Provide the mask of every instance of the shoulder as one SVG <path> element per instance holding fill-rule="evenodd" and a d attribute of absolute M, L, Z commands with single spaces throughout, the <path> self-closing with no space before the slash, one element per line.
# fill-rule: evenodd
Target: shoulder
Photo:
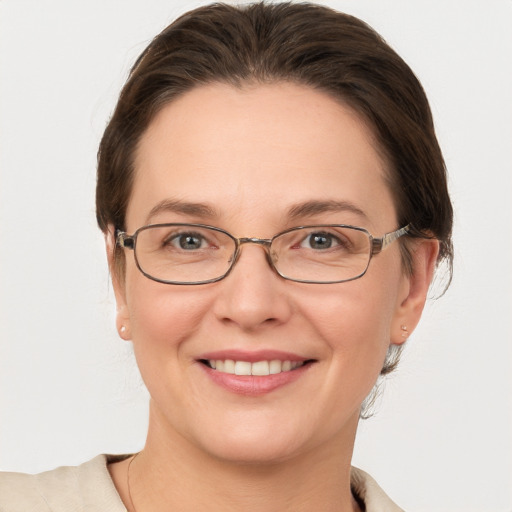
<path fill-rule="evenodd" d="M 96 512 L 125 512 L 125 508 L 122 503 L 110 477 L 107 467 L 107 463 L 115 458 L 105 455 L 101 455 L 79 466 L 67 466 L 34 475 L 8 472 L 0 473 L 0 512 L 59 512 L 79 511 Z"/>
<path fill-rule="evenodd" d="M 405 512 L 401 508 L 396 505 L 386 494 L 373 478 L 367 473 L 357 468 L 352 467 L 351 474 L 351 485 L 354 495 L 358 497 L 362 503 L 364 503 L 366 512 Z"/>

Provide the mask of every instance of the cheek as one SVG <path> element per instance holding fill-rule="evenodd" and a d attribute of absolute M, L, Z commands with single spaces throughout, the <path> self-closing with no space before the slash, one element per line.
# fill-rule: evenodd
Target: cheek
<path fill-rule="evenodd" d="M 315 328 L 317 337 L 322 339 L 339 367 L 353 376 L 371 380 L 371 386 L 379 374 L 390 344 L 392 321 L 398 300 L 398 279 L 393 276 L 384 276 L 379 280 L 366 275 L 362 279 L 342 284 L 337 289 L 323 290 L 315 290 L 314 294 L 305 295 L 301 309 L 303 316 L 307 318 L 308 323 Z"/>
<path fill-rule="evenodd" d="M 141 275 L 134 278 L 127 289 L 129 299 L 128 304 L 131 325 L 132 339 L 139 364 L 150 357 L 165 358 L 166 354 L 174 356 L 181 346 L 182 341 L 191 337 L 201 324 L 201 320 L 209 309 L 210 302 L 207 298 L 192 287 L 180 287 L 162 284 L 150 280 Z"/>
<path fill-rule="evenodd" d="M 330 341 L 333 349 L 345 345 L 357 347 L 384 345 L 389 343 L 390 324 L 393 314 L 396 295 L 381 289 L 368 290 L 349 283 L 343 283 L 339 293 L 330 293 L 327 297 L 324 295 L 316 300 L 309 295 L 308 300 L 309 307 L 305 304 L 303 310 L 305 314 L 321 333 L 323 338 Z"/>

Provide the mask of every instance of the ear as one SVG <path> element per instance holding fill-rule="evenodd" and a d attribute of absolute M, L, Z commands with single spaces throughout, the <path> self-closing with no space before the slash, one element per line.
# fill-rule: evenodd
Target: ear
<path fill-rule="evenodd" d="M 424 308 L 429 288 L 432 281 L 439 251 L 439 244 L 438 240 L 432 239 L 417 239 L 410 249 L 412 264 L 412 270 L 410 274 L 404 274 L 391 327 L 391 344 L 400 345 L 404 343 L 416 327 L 419 321 Z"/>
<path fill-rule="evenodd" d="M 124 280 L 124 276 L 120 275 L 120 270 L 115 261 L 115 250 L 116 246 L 115 229 L 113 225 L 109 224 L 108 229 L 105 235 L 105 240 L 108 263 L 116 301 L 116 327 L 120 337 L 125 340 L 131 340 L 131 328 L 129 310 L 127 305 L 125 284 Z"/>

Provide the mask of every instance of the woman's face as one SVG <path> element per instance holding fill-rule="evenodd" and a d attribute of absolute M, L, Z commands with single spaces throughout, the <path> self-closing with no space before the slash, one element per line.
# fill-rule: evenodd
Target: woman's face
<path fill-rule="evenodd" d="M 126 326 L 125 337 L 132 338 L 139 367 L 151 396 L 149 438 L 174 439 L 219 458 L 240 461 L 275 461 L 353 441 L 361 403 L 373 387 L 390 344 L 402 342 L 400 324 L 415 325 L 420 312 L 410 313 L 411 279 L 402 272 L 399 247 L 396 242 L 372 260 L 367 273 L 361 279 L 337 284 L 306 284 L 284 280 L 271 270 L 262 246 L 243 245 L 239 260 L 230 274 L 219 282 L 194 286 L 168 285 L 149 280 L 136 267 L 132 252 L 127 250 L 126 278 L 115 284 L 119 310 L 118 324 Z M 368 129 L 355 113 L 324 94 L 302 86 L 286 83 L 239 88 L 218 84 L 198 87 L 162 109 L 142 138 L 135 161 L 136 176 L 125 225 L 129 234 L 146 224 L 182 222 L 215 225 L 239 237 L 269 238 L 281 231 L 298 225 L 338 223 L 362 226 L 377 237 L 398 227 L 393 201 L 385 179 L 385 169 Z M 274 375 L 241 377 L 207 367 L 203 361 L 209 359 L 243 361 L 310 361 L 302 367 Z"/>

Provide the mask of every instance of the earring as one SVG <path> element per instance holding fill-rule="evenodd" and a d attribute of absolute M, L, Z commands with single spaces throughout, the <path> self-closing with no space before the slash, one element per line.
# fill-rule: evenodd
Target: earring
<path fill-rule="evenodd" d="M 125 325 L 121 325 L 120 329 L 120 333 L 123 334 L 127 333 L 126 332 L 126 327 Z"/>
<path fill-rule="evenodd" d="M 409 337 L 409 333 L 406 325 L 402 324 L 400 327 L 402 331 L 402 335 L 401 333 L 402 338 L 407 339 Z"/>

